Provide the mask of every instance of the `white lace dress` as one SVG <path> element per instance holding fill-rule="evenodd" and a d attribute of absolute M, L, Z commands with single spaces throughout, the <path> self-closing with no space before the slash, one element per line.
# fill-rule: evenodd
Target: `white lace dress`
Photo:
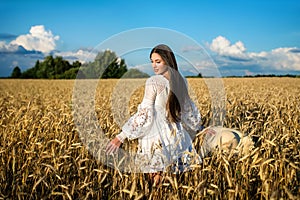
<path fill-rule="evenodd" d="M 151 173 L 161 171 L 165 172 L 168 171 L 175 173 L 181 172 L 189 170 L 192 164 L 201 163 L 201 159 L 193 147 L 191 138 L 188 132 L 200 130 L 201 124 L 201 116 L 195 104 L 190 100 L 186 101 L 182 113 L 182 118 L 180 123 L 169 123 L 166 117 L 166 104 L 169 92 L 169 81 L 161 75 L 156 75 L 151 77 L 146 81 L 144 98 L 138 107 L 138 111 L 128 120 L 122 128 L 122 132 L 116 136 L 123 142 L 126 139 L 138 139 L 138 150 L 135 159 L 135 165 L 139 167 L 139 171 L 143 173 Z"/>

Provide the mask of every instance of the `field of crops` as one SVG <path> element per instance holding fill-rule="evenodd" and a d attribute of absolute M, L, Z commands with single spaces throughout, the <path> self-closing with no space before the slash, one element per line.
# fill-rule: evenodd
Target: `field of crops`
<path fill-rule="evenodd" d="M 219 151 L 204 159 L 203 163 L 190 172 L 177 176 L 168 173 L 164 174 L 162 184 L 156 187 L 151 187 L 149 178 L 146 174 L 121 173 L 117 170 L 104 165 L 91 154 L 81 140 L 74 122 L 72 106 L 73 80 L 0 80 L 0 199 L 300 199 L 300 78 L 227 78 L 223 79 L 226 95 L 226 115 L 224 123 L 226 127 L 234 128 L 257 138 L 254 148 L 246 155 L 234 155 Z M 101 80 L 97 89 L 95 108 L 100 126 L 107 137 L 113 138 L 120 130 L 120 126 L 115 121 L 116 116 L 111 105 L 113 92 L 118 80 Z M 209 92 L 203 79 L 188 79 L 190 86 L 193 90 L 195 101 L 202 115 L 204 125 L 208 125 L 211 119 L 210 102 Z M 129 106 L 127 115 L 134 113 L 143 96 L 143 87 L 138 87 L 130 97 L 130 102 L 121 99 L 122 93 L 118 95 L 119 100 Z M 136 141 L 127 141 L 121 146 L 126 150 L 134 147 Z M 138 86 L 146 80 L 128 80 L 128 85 Z M 201 143 L 201 136 L 194 139 L 194 144 L 197 150 Z M 126 121 L 119 116 L 119 123 Z"/>

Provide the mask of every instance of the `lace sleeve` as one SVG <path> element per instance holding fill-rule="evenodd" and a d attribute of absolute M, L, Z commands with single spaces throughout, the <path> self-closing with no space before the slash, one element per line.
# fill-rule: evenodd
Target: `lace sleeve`
<path fill-rule="evenodd" d="M 155 83 L 153 79 L 149 78 L 146 82 L 144 97 L 141 103 L 138 107 L 138 109 L 136 113 L 132 116 L 130 118 L 125 124 L 122 128 L 122 132 L 116 136 L 123 142 L 125 138 L 132 139 L 140 138 L 148 133 L 151 127 L 153 122 L 154 113 L 154 104 L 156 96 L 156 90 Z"/>
<path fill-rule="evenodd" d="M 192 132 L 194 134 L 199 130 L 201 130 L 201 115 L 198 109 L 193 101 L 189 99 L 188 101 L 187 99 L 184 105 L 184 109 L 182 113 L 182 118 L 181 120 L 184 127 L 188 132 Z"/>

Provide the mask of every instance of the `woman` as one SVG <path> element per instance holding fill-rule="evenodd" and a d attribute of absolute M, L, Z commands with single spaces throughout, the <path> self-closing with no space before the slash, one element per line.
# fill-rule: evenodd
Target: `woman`
<path fill-rule="evenodd" d="M 155 184 L 159 183 L 161 179 L 160 173 L 170 170 L 176 173 L 189 170 L 191 165 L 197 163 L 201 163 L 201 159 L 193 147 L 190 135 L 198 132 L 202 130 L 201 123 L 201 116 L 193 101 L 189 97 L 186 80 L 179 74 L 177 63 L 174 54 L 170 48 L 164 44 L 160 44 L 152 49 L 150 54 L 150 58 L 155 75 L 146 80 L 144 99 L 138 107 L 138 111 L 125 124 L 122 128 L 121 133 L 116 136 L 108 145 L 106 149 L 107 153 L 115 153 L 125 139 L 138 139 L 139 145 L 136 160 L 141 172 L 150 174 L 153 178 Z"/>

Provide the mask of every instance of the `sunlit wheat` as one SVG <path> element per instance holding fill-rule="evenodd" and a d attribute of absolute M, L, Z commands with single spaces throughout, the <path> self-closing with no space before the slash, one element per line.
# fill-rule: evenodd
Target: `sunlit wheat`
<path fill-rule="evenodd" d="M 242 154 L 229 154 L 219 150 L 203 160 L 203 164 L 195 166 L 193 171 L 177 175 L 169 173 L 164 173 L 162 184 L 152 188 L 150 178 L 145 174 L 121 173 L 117 170 L 104 165 L 91 155 L 79 137 L 72 115 L 72 96 L 74 81 L 68 80 L 0 80 L 0 199 L 156 199 L 290 199 L 300 199 L 300 193 L 300 87 L 300 79 L 292 78 L 245 78 L 241 79 L 227 78 L 223 80 L 227 97 L 225 126 L 239 130 L 243 133 L 257 138 L 256 145 L 250 152 Z M 123 124 L 126 120 L 123 114 L 113 113 L 111 108 L 112 94 L 118 80 L 101 80 L 97 89 L 95 108 L 100 126 L 107 137 L 111 138 L 120 132 L 120 126 L 116 121 L 117 117 Z M 209 126 L 212 114 L 210 110 L 210 98 L 208 90 L 203 79 L 188 79 L 192 90 L 194 99 L 202 115 L 204 126 Z M 120 109 L 128 108 L 127 116 L 132 115 L 136 110 L 143 97 L 143 87 L 139 87 L 131 94 L 129 102 L 120 95 L 115 100 Z M 121 146 L 127 151 L 134 151 L 136 147 L 136 141 L 127 141 Z M 195 148 L 199 150 L 201 143 L 201 135 L 194 139 Z M 129 79 L 127 86 L 136 83 Z M 134 80 L 143 82 L 146 80 Z"/>

